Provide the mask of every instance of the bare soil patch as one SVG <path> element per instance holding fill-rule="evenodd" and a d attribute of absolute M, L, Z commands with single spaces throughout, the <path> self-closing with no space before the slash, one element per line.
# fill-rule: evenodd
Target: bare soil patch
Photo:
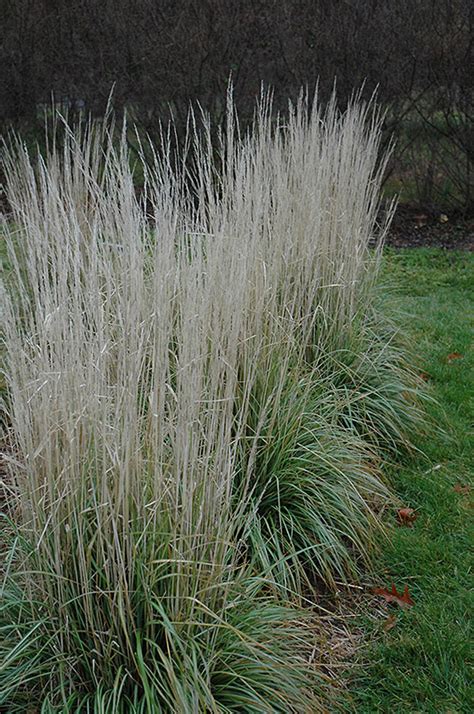
<path fill-rule="evenodd" d="M 427 247 L 460 250 L 474 251 L 474 217 L 466 218 L 456 214 L 450 215 L 434 208 L 426 209 L 408 205 L 400 205 L 397 209 L 387 239 L 387 244 L 396 248 L 414 248 Z"/>

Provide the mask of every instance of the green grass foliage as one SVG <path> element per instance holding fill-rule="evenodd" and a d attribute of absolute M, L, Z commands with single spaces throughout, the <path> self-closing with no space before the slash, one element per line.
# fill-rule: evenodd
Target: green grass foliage
<path fill-rule="evenodd" d="M 350 711 L 365 712 L 409 711 L 424 712 L 471 712 L 473 703 L 471 630 L 472 594 L 472 494 L 474 467 L 473 433 L 474 413 L 474 364 L 473 345 L 474 321 L 473 254 L 427 249 L 401 251 L 387 256 L 384 273 L 389 274 L 398 291 L 395 305 L 417 347 L 418 358 L 429 382 L 434 399 L 427 404 L 431 422 L 440 427 L 435 433 L 417 435 L 416 444 L 424 454 L 407 460 L 394 471 L 392 480 L 396 484 L 401 506 L 414 508 L 418 516 L 411 528 L 398 527 L 395 518 L 388 522 L 390 537 L 377 563 L 377 587 L 394 581 L 400 591 L 407 584 L 415 605 L 407 611 L 391 611 L 396 618 L 394 627 L 384 632 L 383 615 L 364 619 L 365 636 L 370 645 L 360 651 L 352 673 Z"/>

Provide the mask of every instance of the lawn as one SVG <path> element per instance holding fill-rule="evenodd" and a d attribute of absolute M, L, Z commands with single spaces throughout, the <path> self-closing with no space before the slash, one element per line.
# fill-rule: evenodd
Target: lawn
<path fill-rule="evenodd" d="M 472 685 L 470 681 L 470 611 L 473 605 L 472 588 L 472 479 L 474 471 L 474 351 L 474 254 L 428 249 L 408 250 L 387 253 L 385 275 L 396 284 L 396 305 L 402 322 L 412 340 L 436 402 L 428 408 L 434 425 L 444 430 L 418 440 L 417 445 L 427 457 L 417 456 L 394 470 L 393 481 L 403 507 L 413 508 L 418 516 L 412 527 L 399 527 L 394 518 L 388 541 L 375 571 L 379 579 L 369 585 L 390 587 L 393 580 L 399 591 L 407 585 L 415 606 L 404 610 L 388 605 L 384 615 L 377 607 L 382 598 L 373 598 L 377 615 L 370 611 L 363 621 L 369 644 L 359 653 L 352 675 L 350 712 L 471 712 L 474 708 Z"/>

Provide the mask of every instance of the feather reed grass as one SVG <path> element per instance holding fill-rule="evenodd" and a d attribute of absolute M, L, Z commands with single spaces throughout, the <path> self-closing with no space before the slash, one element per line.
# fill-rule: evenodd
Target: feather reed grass
<path fill-rule="evenodd" d="M 323 685 L 305 661 L 304 615 L 296 604 L 281 603 L 313 583 L 356 575 L 358 559 L 368 560 L 378 523 L 374 503 L 389 496 L 376 470 L 377 443 L 364 438 L 376 422 L 369 408 L 357 421 L 350 418 L 352 404 L 362 398 L 353 379 L 371 360 L 372 336 L 355 361 L 336 368 L 337 356 L 358 342 L 372 302 L 382 242 L 391 214 L 378 226 L 379 190 L 385 159 L 378 161 L 380 118 L 375 109 L 356 100 L 342 113 L 333 100 L 324 111 L 305 95 L 274 123 L 270 94 L 261 96 L 251 131 L 241 137 L 230 93 L 227 124 L 216 137 L 207 118 L 190 113 L 188 141 L 179 153 L 166 131 L 150 162 L 142 157 L 145 188 L 138 198 L 134 188 L 125 127 L 118 137 L 110 121 L 74 129 L 65 124 L 44 155 L 33 159 L 19 139 L 5 151 L 6 192 L 14 213 L 7 240 L 12 268 L 6 284 L 5 346 L 11 437 L 18 456 L 13 475 L 18 497 L 12 508 L 13 534 L 3 592 L 3 701 L 19 712 L 30 700 L 41 701 L 46 711 L 143 712 L 318 711 Z M 388 392 L 380 413 L 391 410 L 392 396 Z"/>

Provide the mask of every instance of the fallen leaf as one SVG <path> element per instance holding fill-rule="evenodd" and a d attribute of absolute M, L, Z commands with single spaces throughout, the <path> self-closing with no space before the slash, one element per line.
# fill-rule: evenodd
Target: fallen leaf
<path fill-rule="evenodd" d="M 458 483 L 453 487 L 453 491 L 465 495 L 469 494 L 471 490 L 471 486 L 469 485 L 463 485 L 459 483 Z"/>
<path fill-rule="evenodd" d="M 409 594 L 408 587 L 406 584 L 403 593 L 398 593 L 394 583 L 392 583 L 392 587 L 390 591 L 384 588 L 376 588 L 373 590 L 374 594 L 382 596 L 388 603 L 392 602 L 397 604 L 401 607 L 404 608 L 413 606 L 415 604 Z"/>
<path fill-rule="evenodd" d="M 439 216 L 439 220 L 441 223 L 445 223 L 449 221 L 449 219 L 447 215 L 446 214 L 442 214 Z"/>
<path fill-rule="evenodd" d="M 424 214 L 418 214 L 414 216 L 414 220 L 416 221 L 417 225 L 417 227 L 420 227 L 425 226 L 428 220 L 428 215 Z"/>
<path fill-rule="evenodd" d="M 451 352 L 447 357 L 447 361 L 450 362 L 454 361 L 455 360 L 463 358 L 463 355 L 457 352 Z"/>
<path fill-rule="evenodd" d="M 411 508 L 405 507 L 397 511 L 398 521 L 399 519 L 400 524 L 408 527 L 412 527 L 413 523 L 416 519 L 418 515 L 415 510 Z"/>
<path fill-rule="evenodd" d="M 390 614 L 385 621 L 383 627 L 384 631 L 387 632 L 394 628 L 395 627 L 397 620 L 396 616 L 392 614 Z"/>
<path fill-rule="evenodd" d="M 419 376 L 423 381 L 427 382 L 431 379 L 431 375 L 425 372 L 421 372 L 419 375 Z"/>

